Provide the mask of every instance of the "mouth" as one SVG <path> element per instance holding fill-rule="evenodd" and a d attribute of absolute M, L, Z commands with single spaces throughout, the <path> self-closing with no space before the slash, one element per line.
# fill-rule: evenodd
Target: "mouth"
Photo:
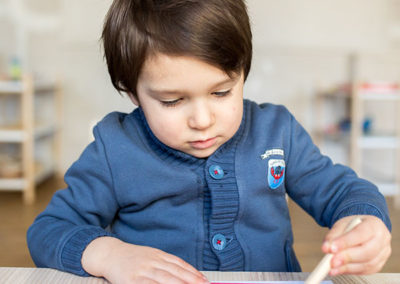
<path fill-rule="evenodd" d="M 189 142 L 192 147 L 196 149 L 201 150 L 206 149 L 211 147 L 216 143 L 217 139 L 216 137 L 215 137 L 204 140 L 200 140 Z"/>

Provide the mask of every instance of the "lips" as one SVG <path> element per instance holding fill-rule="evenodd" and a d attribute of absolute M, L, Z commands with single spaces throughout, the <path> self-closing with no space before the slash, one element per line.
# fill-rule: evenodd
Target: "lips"
<path fill-rule="evenodd" d="M 190 144 L 193 148 L 198 149 L 200 150 L 209 148 L 213 146 L 216 142 L 216 137 L 215 137 L 204 140 L 199 140 L 190 142 Z"/>

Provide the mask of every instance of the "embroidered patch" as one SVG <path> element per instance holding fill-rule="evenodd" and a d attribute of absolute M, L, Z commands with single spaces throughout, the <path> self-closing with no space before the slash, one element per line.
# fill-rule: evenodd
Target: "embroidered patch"
<path fill-rule="evenodd" d="M 285 174 L 285 161 L 282 159 L 272 159 L 268 161 L 268 182 L 269 186 L 272 190 L 277 188 L 283 183 Z"/>
<path fill-rule="evenodd" d="M 264 154 L 261 155 L 261 157 L 263 160 L 268 158 L 269 156 L 273 155 L 277 155 L 284 156 L 284 151 L 281 149 L 269 149 L 271 150 L 266 150 Z"/>

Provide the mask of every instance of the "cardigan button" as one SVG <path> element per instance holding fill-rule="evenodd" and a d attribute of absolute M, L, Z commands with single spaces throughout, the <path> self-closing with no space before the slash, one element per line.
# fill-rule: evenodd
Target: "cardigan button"
<path fill-rule="evenodd" d="M 224 172 L 222 168 L 220 166 L 216 165 L 211 165 L 209 168 L 209 174 L 210 174 L 212 178 L 217 179 L 222 179 L 224 176 Z"/>
<path fill-rule="evenodd" d="M 224 249 L 226 246 L 226 237 L 224 235 L 220 234 L 215 234 L 212 240 L 212 244 L 214 248 L 214 249 L 219 250 L 219 251 Z"/>

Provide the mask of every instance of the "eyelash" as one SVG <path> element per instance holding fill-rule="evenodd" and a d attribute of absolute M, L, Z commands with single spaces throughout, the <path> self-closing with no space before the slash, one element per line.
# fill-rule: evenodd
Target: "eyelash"
<path fill-rule="evenodd" d="M 181 99 L 176 99 L 178 100 L 168 101 L 161 101 L 161 104 L 164 106 L 169 107 L 173 107 L 177 105 Z"/>
<path fill-rule="evenodd" d="M 161 103 L 163 106 L 170 107 L 174 107 L 183 99 L 176 99 L 178 100 L 168 101 L 161 101 Z M 227 90 L 229 91 L 217 92 L 211 93 L 214 95 L 218 98 L 222 98 L 225 97 L 231 93 L 231 90 Z"/>
<path fill-rule="evenodd" d="M 229 90 L 221 92 L 215 92 L 212 94 L 216 95 L 216 96 L 221 98 L 226 96 L 230 94 L 231 93 L 231 89 L 229 89 Z"/>

